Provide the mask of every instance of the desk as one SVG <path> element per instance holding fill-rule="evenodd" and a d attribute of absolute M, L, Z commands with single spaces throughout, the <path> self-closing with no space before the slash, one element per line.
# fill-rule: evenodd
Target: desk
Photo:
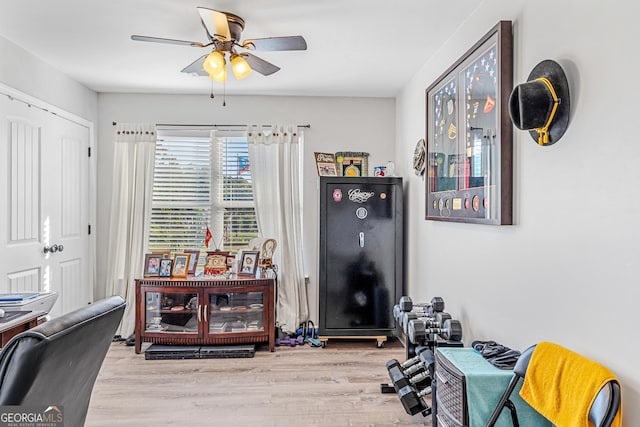
<path fill-rule="evenodd" d="M 0 323 L 0 346 L 4 347 L 11 338 L 20 333 L 36 326 L 40 323 L 40 319 L 45 317 L 46 313 L 42 311 L 25 311 L 24 314 L 19 315 L 3 323 Z M 21 313 L 18 311 L 5 311 L 5 317 L 9 316 L 13 313 Z"/>

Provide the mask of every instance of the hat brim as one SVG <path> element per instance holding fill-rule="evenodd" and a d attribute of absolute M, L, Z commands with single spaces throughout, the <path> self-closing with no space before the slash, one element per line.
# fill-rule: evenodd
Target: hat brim
<path fill-rule="evenodd" d="M 552 60 L 544 60 L 534 67 L 526 81 L 531 81 L 541 77 L 547 78 L 551 83 L 560 101 L 554 118 L 549 128 L 549 141 L 543 145 L 551 145 L 557 142 L 564 134 L 568 127 L 570 116 L 570 97 L 568 80 L 561 66 L 556 62 Z M 537 144 L 539 137 L 538 132 L 531 130 L 529 133 Z"/>

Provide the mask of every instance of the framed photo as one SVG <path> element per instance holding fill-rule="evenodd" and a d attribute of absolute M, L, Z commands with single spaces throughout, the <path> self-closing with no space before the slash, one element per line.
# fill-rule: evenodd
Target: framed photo
<path fill-rule="evenodd" d="M 469 50 L 434 82 L 426 90 L 426 219 L 431 220 L 503 225 L 512 225 L 512 165 L 513 161 L 512 142 L 512 125 L 508 111 L 508 100 L 513 87 L 512 21 L 500 21 Z"/>
<path fill-rule="evenodd" d="M 259 258 L 259 251 L 243 251 L 240 260 L 238 271 L 237 275 L 251 276 L 255 276 L 257 270 Z"/>
<path fill-rule="evenodd" d="M 159 276 L 160 270 L 160 260 L 164 258 L 162 254 L 146 254 L 145 257 L 144 272 L 144 276 L 147 277 Z"/>
<path fill-rule="evenodd" d="M 314 155 L 318 173 L 319 176 L 338 176 L 335 160 L 335 155 L 332 153 L 328 153 L 314 152 Z"/>
<path fill-rule="evenodd" d="M 369 153 L 363 152 L 336 152 L 335 156 L 338 167 L 338 176 L 363 177 L 368 176 L 368 159 Z"/>
<path fill-rule="evenodd" d="M 188 274 L 188 270 L 190 263 L 191 254 L 187 253 L 182 253 L 178 254 L 175 254 L 173 258 L 173 263 L 171 273 L 171 277 L 186 278 Z"/>
<path fill-rule="evenodd" d="M 173 260 L 169 258 L 162 258 L 160 261 L 160 265 L 159 276 L 162 277 L 171 277 L 172 267 Z"/>
<path fill-rule="evenodd" d="M 184 250 L 184 253 L 191 254 L 190 261 L 189 259 L 188 274 L 191 275 L 195 275 L 200 255 L 200 251 L 199 250 L 195 250 L 187 249 L 189 250 Z"/>

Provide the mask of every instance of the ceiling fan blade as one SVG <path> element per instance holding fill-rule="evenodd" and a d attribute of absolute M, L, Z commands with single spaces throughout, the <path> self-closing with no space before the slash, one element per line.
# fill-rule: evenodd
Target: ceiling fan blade
<path fill-rule="evenodd" d="M 181 72 L 189 74 L 196 74 L 200 76 L 208 76 L 208 74 L 203 67 L 203 63 L 207 55 L 203 55 L 192 63 L 186 67 L 181 70 Z"/>
<path fill-rule="evenodd" d="M 199 42 L 162 38 L 146 36 L 136 35 L 132 35 L 130 39 L 137 41 L 153 42 L 167 44 L 185 45 L 195 47 L 205 47 L 210 44 L 204 44 Z"/>
<path fill-rule="evenodd" d="M 242 45 L 244 48 L 265 51 L 303 50 L 307 50 L 307 45 L 305 39 L 301 36 L 287 36 L 283 37 L 276 37 L 253 39 L 245 40 Z"/>
<path fill-rule="evenodd" d="M 267 76 L 273 74 L 281 69 L 275 65 L 256 56 L 249 53 L 242 53 L 241 55 L 243 56 L 251 68 L 253 70 L 263 75 Z"/>
<path fill-rule="evenodd" d="M 226 14 L 215 10 L 201 7 L 197 7 L 198 11 L 200 15 L 202 22 L 210 36 L 216 37 L 225 41 L 230 41 L 231 37 L 228 20 Z"/>

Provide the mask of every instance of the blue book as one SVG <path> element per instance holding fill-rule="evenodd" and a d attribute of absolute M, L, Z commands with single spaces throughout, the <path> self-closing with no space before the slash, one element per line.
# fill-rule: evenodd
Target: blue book
<path fill-rule="evenodd" d="M 0 302 L 7 302 L 22 301 L 34 298 L 41 294 L 37 292 L 24 292 L 22 293 L 0 293 Z"/>

